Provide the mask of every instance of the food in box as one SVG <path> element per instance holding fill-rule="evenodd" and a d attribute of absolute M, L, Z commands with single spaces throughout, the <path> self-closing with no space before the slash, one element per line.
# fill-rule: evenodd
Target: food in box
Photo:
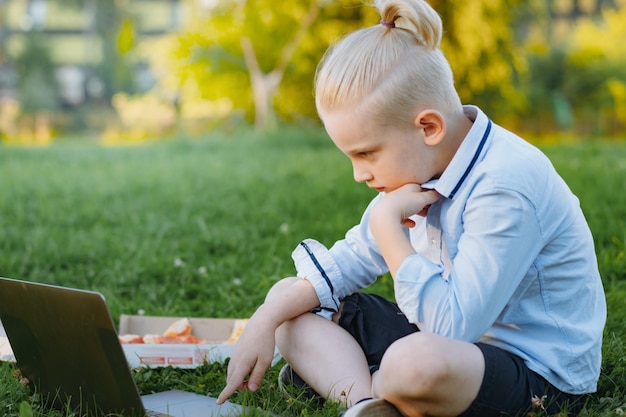
<path fill-rule="evenodd" d="M 187 368 L 197 367 L 205 362 L 211 362 L 222 361 L 231 355 L 236 341 L 249 319 L 182 318 L 172 317 L 122 315 L 120 319 L 119 334 L 130 367 L 149 366 L 171 366 Z"/>

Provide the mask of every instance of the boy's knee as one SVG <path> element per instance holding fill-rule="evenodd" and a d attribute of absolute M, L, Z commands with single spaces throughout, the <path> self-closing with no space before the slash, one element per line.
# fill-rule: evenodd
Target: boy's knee
<path fill-rule="evenodd" d="M 377 397 L 391 400 L 409 397 L 418 397 L 427 396 L 439 384 L 447 378 L 452 370 L 441 349 L 441 337 L 426 333 L 418 332 L 397 340 L 387 350 L 382 359 L 379 370 L 373 381 L 373 394 Z"/>
<path fill-rule="evenodd" d="M 278 291 L 279 290 L 283 289 L 292 285 L 299 280 L 303 279 L 302 278 L 294 277 L 288 277 L 282 279 L 274 284 L 273 285 L 270 289 L 265 297 L 266 301 L 270 298 L 271 298 L 272 294 Z"/>

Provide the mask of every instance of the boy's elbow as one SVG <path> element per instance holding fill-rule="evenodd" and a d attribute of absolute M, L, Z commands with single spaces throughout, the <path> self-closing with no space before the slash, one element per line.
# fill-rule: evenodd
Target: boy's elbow
<path fill-rule="evenodd" d="M 271 303 L 278 302 L 283 303 L 287 300 L 288 304 L 295 303 L 299 303 L 303 306 L 307 306 L 311 309 L 319 306 L 319 301 L 315 289 L 309 280 L 298 277 L 287 277 L 279 281 L 272 286 L 265 297 L 265 303 Z"/>
<path fill-rule="evenodd" d="M 288 288 L 295 284 L 297 280 L 301 280 L 301 278 L 295 277 L 288 277 L 282 279 L 274 284 L 267 293 L 265 298 L 265 302 L 271 302 L 274 298 L 288 290 Z"/>

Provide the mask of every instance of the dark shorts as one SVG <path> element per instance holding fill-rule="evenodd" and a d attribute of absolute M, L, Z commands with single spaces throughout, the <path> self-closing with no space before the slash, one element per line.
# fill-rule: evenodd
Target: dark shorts
<path fill-rule="evenodd" d="M 524 416 L 534 408 L 537 414 L 552 415 L 567 411 L 567 416 L 577 416 L 584 404 L 585 396 L 567 394 L 560 391 L 549 383 L 542 377 L 529 369 L 521 358 L 497 347 L 480 342 L 475 345 L 480 348 L 484 356 L 486 365 L 484 377 L 477 397 L 468 409 L 460 416 L 467 417 L 483 417 Z M 409 323 L 396 304 L 376 295 L 361 293 L 357 293 L 343 299 L 344 303 L 338 324 L 349 332 L 358 342 L 364 351 L 372 372 L 377 370 L 386 349 L 396 340 L 419 330 L 415 325 Z"/>

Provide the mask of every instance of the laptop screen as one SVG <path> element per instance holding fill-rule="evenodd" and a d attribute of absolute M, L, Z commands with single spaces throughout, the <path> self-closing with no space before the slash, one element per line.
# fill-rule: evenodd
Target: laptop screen
<path fill-rule="evenodd" d="M 145 411 L 122 349 L 109 311 L 101 294 L 93 292 L 22 281 L 0 278 L 0 318 L 10 342 L 18 365 L 23 375 L 46 402 L 46 406 L 63 409 L 70 408 L 81 414 L 114 413 L 128 415 L 144 415 Z"/>

